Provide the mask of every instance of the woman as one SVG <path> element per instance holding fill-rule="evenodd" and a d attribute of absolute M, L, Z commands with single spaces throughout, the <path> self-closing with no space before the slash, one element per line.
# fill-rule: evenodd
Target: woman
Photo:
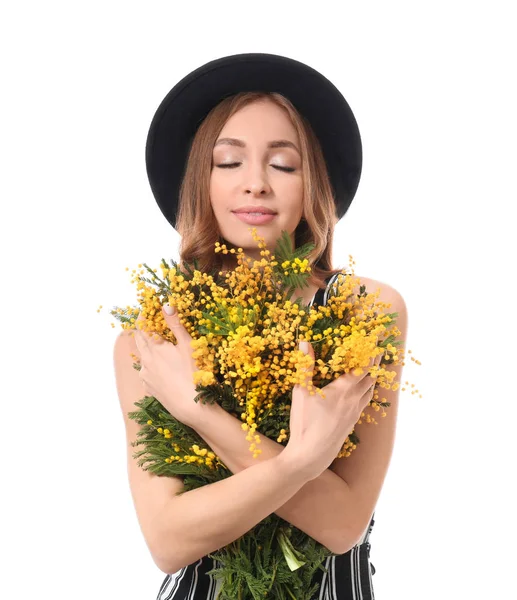
<path fill-rule="evenodd" d="M 325 405 L 302 386 L 293 389 L 289 444 L 285 447 L 261 435 L 261 456 L 253 459 L 239 421 L 217 405 L 204 405 L 191 402 L 196 393 L 191 379 L 195 366 L 189 350 L 190 336 L 176 314 L 164 315 L 179 344 L 153 342 L 144 332 L 122 332 L 116 341 L 114 355 L 117 385 L 127 433 L 129 479 L 139 522 L 153 559 L 166 576 L 157 599 L 215 599 L 221 584 L 206 573 L 216 565 L 207 555 L 239 538 L 273 511 L 336 553 L 326 561 L 327 572 L 318 571 L 313 580 L 321 584 L 318 599 L 373 599 L 368 539 L 373 523 L 373 513 L 392 456 L 399 392 L 388 391 L 383 395 L 392 405 L 378 425 L 355 425 L 361 443 L 349 458 L 333 460 L 373 395 L 370 376 L 345 374 L 326 387 Z M 312 274 L 308 287 L 294 291 L 293 298 L 301 296 L 306 304 L 326 303 L 328 289 L 342 269 L 332 269 L 331 250 L 334 226 L 350 205 L 358 184 L 361 167 L 361 143 L 355 120 L 344 98 L 328 80 L 302 63 L 274 55 L 254 54 L 227 57 L 204 65 L 179 82 L 166 97 L 153 118 L 146 149 L 147 168 L 153 192 L 162 212 L 181 235 L 180 262 L 198 261 L 200 270 L 229 270 L 236 266 L 235 254 L 213 253 L 217 240 L 260 261 L 260 253 L 249 231 L 253 225 L 271 249 L 284 229 L 297 247 L 310 240 L 316 244 L 311 257 Z M 181 477 L 158 477 L 140 469 L 132 457 L 138 425 L 126 415 L 145 394 L 157 397 L 176 418 L 194 428 L 234 474 L 228 479 L 175 496 L 184 487 Z M 380 300 L 391 303 L 403 340 L 407 330 L 407 315 L 402 297 L 391 286 L 360 276 L 370 291 L 381 288 Z M 143 367 L 139 373 L 132 368 L 131 352 L 139 356 Z M 315 359 L 311 344 L 306 351 Z"/>

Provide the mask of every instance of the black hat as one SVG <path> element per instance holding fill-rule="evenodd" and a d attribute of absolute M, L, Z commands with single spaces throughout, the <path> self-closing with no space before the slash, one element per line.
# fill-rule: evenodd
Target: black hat
<path fill-rule="evenodd" d="M 336 202 L 338 219 L 345 214 L 357 190 L 362 168 L 362 146 L 358 126 L 351 109 L 341 93 L 330 81 L 317 71 L 301 62 L 279 55 L 259 53 L 230 55 L 211 61 L 194 70 L 175 85 L 161 102 L 151 122 L 146 144 L 146 166 L 151 188 L 160 209 L 171 225 L 175 228 L 180 186 L 184 173 L 187 159 L 193 138 L 200 124 L 214 106 L 226 97 L 244 91 L 266 91 L 277 92 L 288 98 L 295 107 L 310 123 L 321 145 Z"/>

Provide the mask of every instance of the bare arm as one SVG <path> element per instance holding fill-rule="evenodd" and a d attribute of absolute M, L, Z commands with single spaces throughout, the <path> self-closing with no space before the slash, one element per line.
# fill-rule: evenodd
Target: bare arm
<path fill-rule="evenodd" d="M 257 524 L 272 513 L 296 493 L 306 482 L 305 477 L 300 476 L 287 460 L 280 455 L 271 459 L 263 461 L 224 480 L 189 491 L 177 496 L 164 507 L 160 520 L 163 524 L 161 543 L 164 555 L 169 557 L 167 572 L 173 573 L 194 562 L 203 556 L 229 544 L 249 531 Z"/>
<path fill-rule="evenodd" d="M 203 556 L 225 546 L 243 535 L 266 517 L 283 505 L 308 482 L 308 477 L 293 469 L 282 453 L 266 461 L 262 458 L 254 462 L 252 466 L 222 481 L 176 496 L 184 487 L 181 477 L 160 477 L 138 467 L 131 442 L 136 441 L 139 427 L 135 421 L 128 418 L 128 413 L 136 408 L 134 404 L 145 395 L 139 375 L 132 365 L 133 361 L 131 355 L 136 353 L 134 339 L 124 331 L 116 340 L 114 351 L 114 360 L 117 388 L 127 433 L 128 470 L 131 489 L 139 522 L 154 561 L 163 572 L 174 573 Z M 239 429 L 240 441 L 244 440 L 246 456 L 250 454 L 243 430 Z M 207 419 L 212 418 L 206 410 L 212 406 L 200 404 Z M 233 418 L 221 408 L 225 416 Z M 334 549 L 324 544 L 330 551 Z"/>
<path fill-rule="evenodd" d="M 362 534 L 356 526 L 353 517 L 351 490 L 346 482 L 330 469 L 326 469 L 321 475 L 308 481 L 281 505 L 273 510 L 277 515 L 295 526 L 336 554 L 347 552 Z M 263 452 L 255 459 L 249 449 L 250 443 L 246 439 L 246 434 L 241 427 L 242 421 L 226 412 L 223 408 L 216 404 L 212 405 L 199 405 L 198 417 L 192 426 L 232 473 L 236 474 L 277 456 L 284 450 L 284 446 L 257 432 L 261 441 L 258 446 Z"/>

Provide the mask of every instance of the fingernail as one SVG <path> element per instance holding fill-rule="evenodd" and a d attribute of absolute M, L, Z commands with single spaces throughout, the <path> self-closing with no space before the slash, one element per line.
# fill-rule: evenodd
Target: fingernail
<path fill-rule="evenodd" d="M 299 350 L 300 350 L 306 355 L 308 354 L 309 350 L 309 345 L 307 341 L 300 341 L 299 344 Z"/>
<path fill-rule="evenodd" d="M 169 305 L 171 304 L 167 303 L 163 306 L 163 308 L 164 312 L 168 315 L 170 316 L 174 314 L 175 312 L 175 307 Z"/>

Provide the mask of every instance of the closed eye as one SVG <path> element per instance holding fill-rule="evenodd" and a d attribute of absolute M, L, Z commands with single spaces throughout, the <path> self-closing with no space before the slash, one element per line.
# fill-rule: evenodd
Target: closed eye
<path fill-rule="evenodd" d="M 216 166 L 220 168 L 235 168 L 235 167 L 240 165 L 241 163 L 236 162 L 234 163 L 224 163 L 217 165 Z M 289 167 L 284 167 L 277 165 L 270 165 L 273 167 L 279 170 L 286 172 L 293 172 L 297 169 Z"/>

